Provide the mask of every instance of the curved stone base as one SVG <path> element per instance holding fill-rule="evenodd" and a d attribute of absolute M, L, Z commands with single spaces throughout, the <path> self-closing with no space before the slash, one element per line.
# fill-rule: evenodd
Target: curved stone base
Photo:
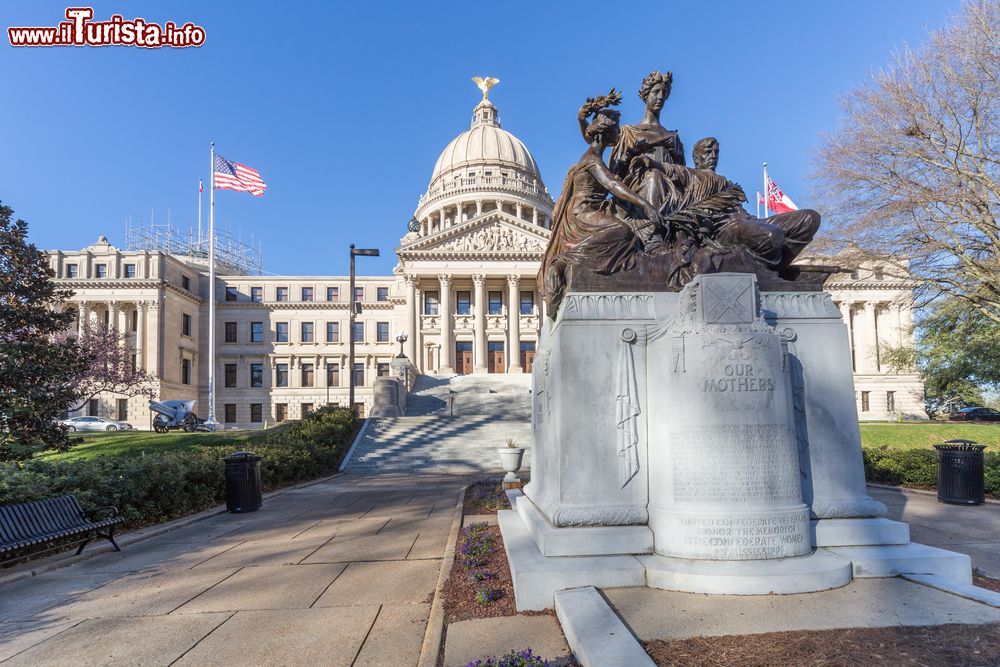
<path fill-rule="evenodd" d="M 823 550 L 819 550 L 809 555 L 791 558 L 747 561 L 718 561 L 678 559 L 655 555 L 637 557 L 646 569 L 647 586 L 660 589 L 694 593 L 744 595 L 787 594 L 822 591 L 844 586 L 852 580 L 852 564 L 850 560 Z"/>

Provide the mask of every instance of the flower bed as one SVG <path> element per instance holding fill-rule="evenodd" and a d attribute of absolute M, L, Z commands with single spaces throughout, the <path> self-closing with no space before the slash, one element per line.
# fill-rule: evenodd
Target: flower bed
<path fill-rule="evenodd" d="M 485 479 L 472 483 L 467 490 L 464 502 L 463 510 L 465 515 L 486 515 L 495 514 L 500 510 L 512 509 L 499 480 Z"/>

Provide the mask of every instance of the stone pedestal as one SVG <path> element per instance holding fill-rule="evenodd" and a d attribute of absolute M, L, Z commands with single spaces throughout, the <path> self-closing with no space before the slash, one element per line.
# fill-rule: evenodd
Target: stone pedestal
<path fill-rule="evenodd" d="M 761 292 L 751 274 L 717 274 L 698 277 L 681 292 L 567 292 L 555 321 L 546 320 L 533 369 L 533 417 L 532 478 L 510 512 L 501 512 L 500 520 L 519 609 L 550 609 L 555 591 L 587 585 L 601 587 L 645 585 L 701 593 L 757 594 L 817 591 L 844 585 L 854 577 L 923 573 L 967 584 L 970 568 L 968 557 L 911 543 L 905 524 L 878 518 L 886 509 L 866 493 L 847 330 L 829 295 L 821 291 Z"/>

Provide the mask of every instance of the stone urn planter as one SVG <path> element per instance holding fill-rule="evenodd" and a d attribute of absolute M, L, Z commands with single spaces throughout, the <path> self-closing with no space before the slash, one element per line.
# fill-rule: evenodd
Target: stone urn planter
<path fill-rule="evenodd" d="M 524 448 L 518 446 L 516 441 L 509 437 L 506 442 L 506 446 L 498 448 L 498 455 L 501 466 L 507 473 L 503 480 L 505 488 L 516 488 L 520 486 L 520 481 L 516 474 L 520 469 L 523 460 Z"/>

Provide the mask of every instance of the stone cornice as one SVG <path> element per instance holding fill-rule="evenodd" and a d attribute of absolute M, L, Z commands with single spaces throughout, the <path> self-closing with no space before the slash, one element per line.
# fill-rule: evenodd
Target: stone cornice
<path fill-rule="evenodd" d="M 231 302 L 221 301 L 216 304 L 218 308 L 282 310 L 338 310 L 349 311 L 350 304 L 346 302 L 331 302 L 323 301 L 301 302 Z M 363 311 L 390 311 L 399 306 L 405 306 L 406 298 L 392 297 L 389 301 L 371 302 L 361 302 Z"/>
<path fill-rule="evenodd" d="M 151 279 L 54 279 L 54 283 L 61 288 L 69 289 L 75 293 L 78 289 L 126 289 L 130 290 L 145 289 L 162 289 L 176 294 L 196 303 L 201 304 L 207 301 L 203 298 L 163 280 Z"/>

